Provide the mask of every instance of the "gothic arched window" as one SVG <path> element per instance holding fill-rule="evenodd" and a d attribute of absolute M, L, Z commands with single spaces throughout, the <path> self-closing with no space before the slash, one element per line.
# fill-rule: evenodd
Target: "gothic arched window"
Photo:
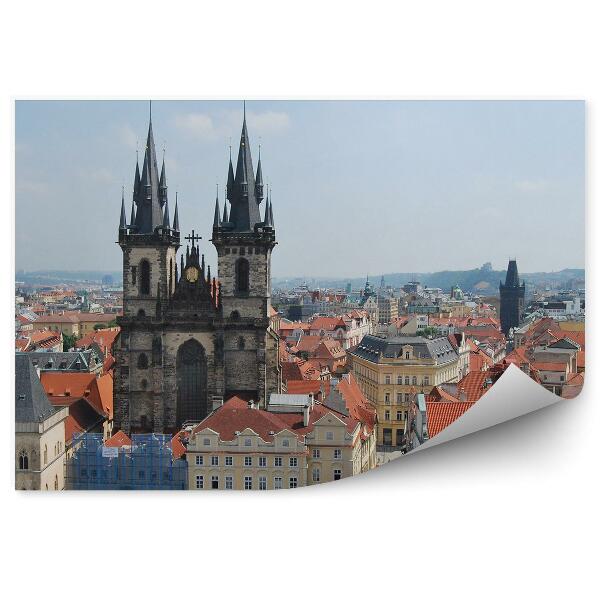
<path fill-rule="evenodd" d="M 54 489 L 57 490 L 58 490 L 58 477 L 56 474 L 55 476 Z"/>
<path fill-rule="evenodd" d="M 146 295 L 150 295 L 150 263 L 145 259 L 140 262 L 140 293 Z"/>
<path fill-rule="evenodd" d="M 247 259 L 243 258 L 239 258 L 236 262 L 235 268 L 236 282 L 236 293 L 247 293 L 249 290 L 249 263 Z"/>
<path fill-rule="evenodd" d="M 245 349 L 245 340 L 243 336 L 240 336 L 238 339 L 238 349 L 243 350 Z"/>
<path fill-rule="evenodd" d="M 137 368 L 140 369 L 147 369 L 148 367 L 148 358 L 146 354 L 145 353 L 141 353 L 138 357 Z"/>
<path fill-rule="evenodd" d="M 29 467 L 28 462 L 28 455 L 26 451 L 25 450 L 21 450 L 19 454 L 19 469 L 24 470 L 28 470 Z"/>

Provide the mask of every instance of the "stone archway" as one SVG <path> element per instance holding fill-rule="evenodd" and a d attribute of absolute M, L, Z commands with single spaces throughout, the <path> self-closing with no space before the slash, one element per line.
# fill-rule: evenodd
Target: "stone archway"
<path fill-rule="evenodd" d="M 178 428 L 186 421 L 201 421 L 208 413 L 207 380 L 207 366 L 206 353 L 203 346 L 196 339 L 190 339 L 183 343 L 178 349 L 176 361 L 177 385 L 177 407 L 176 411 Z"/>

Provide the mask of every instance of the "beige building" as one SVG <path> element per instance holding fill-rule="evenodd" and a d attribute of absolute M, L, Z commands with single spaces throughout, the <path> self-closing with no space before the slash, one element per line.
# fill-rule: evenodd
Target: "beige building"
<path fill-rule="evenodd" d="M 402 443 L 405 423 L 409 407 L 410 395 L 415 392 L 427 393 L 436 385 L 447 382 L 457 382 L 461 374 L 459 355 L 447 337 L 432 339 L 416 336 L 404 336 L 388 337 L 366 336 L 358 347 L 350 353 L 351 370 L 367 399 L 376 405 L 377 413 L 377 444 L 381 446 L 391 446 L 400 447 Z"/>
<path fill-rule="evenodd" d="M 399 303 L 398 298 L 392 297 L 385 297 L 381 296 L 377 298 L 378 312 L 378 322 L 388 324 L 393 322 L 393 320 L 397 319 L 399 312 Z"/>
<path fill-rule="evenodd" d="M 38 373 L 26 354 L 18 354 L 16 359 L 15 416 L 15 488 L 19 490 L 64 490 L 65 434 L 65 421 L 68 415 L 68 408 L 54 408 L 48 399 L 39 379 Z"/>
<path fill-rule="evenodd" d="M 186 453 L 188 465 L 189 489 L 213 489 L 256 490 L 286 489 L 333 481 L 366 471 L 376 466 L 376 442 L 374 422 L 369 425 L 352 417 L 340 394 L 333 393 L 323 403 L 315 401 L 312 394 L 271 394 L 268 410 L 260 409 L 253 403 L 234 397 L 190 431 Z"/>

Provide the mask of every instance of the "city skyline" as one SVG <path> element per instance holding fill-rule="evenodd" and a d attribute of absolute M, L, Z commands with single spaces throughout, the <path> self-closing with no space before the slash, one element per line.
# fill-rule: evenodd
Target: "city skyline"
<path fill-rule="evenodd" d="M 274 220 L 285 242 L 279 245 L 273 259 L 273 277 L 359 277 L 361 273 L 428 272 L 477 268 L 483 261 L 473 256 L 474 241 L 486 245 L 476 253 L 502 270 L 510 256 L 517 256 L 522 273 L 584 267 L 584 102 L 367 101 L 253 101 L 247 103 L 251 148 L 256 161 L 260 143 L 265 179 L 272 187 Z M 119 271 L 120 253 L 115 243 L 122 184 L 129 211 L 137 145 L 142 154 L 148 118 L 147 101 L 20 101 L 16 110 L 16 267 L 28 271 L 55 269 Z M 157 101 L 152 106 L 157 151 L 164 146 L 171 203 L 178 189 L 182 230 L 200 229 L 208 262 L 214 262 L 210 234 L 217 182 L 222 202 L 230 142 L 235 155 L 242 101 Z M 84 254 L 65 251 L 87 245 L 96 250 Z M 560 209 L 560 231 L 555 229 Z"/>

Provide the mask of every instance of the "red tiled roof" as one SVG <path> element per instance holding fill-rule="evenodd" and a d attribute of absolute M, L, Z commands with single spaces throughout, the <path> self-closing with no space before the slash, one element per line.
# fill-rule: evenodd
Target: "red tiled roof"
<path fill-rule="evenodd" d="M 346 328 L 346 324 L 341 317 L 317 317 L 310 323 L 310 327 L 311 331 L 317 330 L 332 331 L 338 328 Z"/>
<path fill-rule="evenodd" d="M 567 368 L 567 363 L 563 362 L 535 362 L 531 363 L 532 368 L 540 371 L 566 372 Z"/>
<path fill-rule="evenodd" d="M 115 447 L 132 446 L 132 440 L 121 430 L 120 430 L 107 440 L 104 444 L 107 447 Z"/>
<path fill-rule="evenodd" d="M 112 348 L 115 340 L 120 332 L 120 327 L 113 327 L 111 328 L 101 329 L 87 334 L 77 341 L 76 346 L 77 349 L 87 349 L 94 343 L 98 345 L 103 353 L 106 355 L 112 352 Z"/>
<path fill-rule="evenodd" d="M 208 428 L 218 433 L 221 440 L 230 441 L 236 438 L 236 431 L 242 431 L 248 428 L 254 431 L 265 441 L 273 442 L 273 432 L 277 433 L 289 428 L 288 424 L 277 414 L 254 408 L 249 408 L 249 403 L 235 395 L 194 428 L 194 434 Z"/>
<path fill-rule="evenodd" d="M 427 421 L 428 434 L 430 438 L 438 434 L 461 416 L 476 403 L 474 402 L 444 402 L 426 401 Z"/>
<path fill-rule="evenodd" d="M 297 352 L 306 352 L 311 353 L 315 351 L 320 344 L 323 339 L 319 336 L 313 335 L 303 335 L 298 342 L 292 349 L 292 351 Z"/>

